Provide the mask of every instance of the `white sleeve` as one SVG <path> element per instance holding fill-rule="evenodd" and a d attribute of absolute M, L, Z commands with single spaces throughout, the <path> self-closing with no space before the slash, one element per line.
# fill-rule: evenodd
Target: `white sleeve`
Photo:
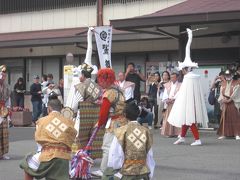
<path fill-rule="evenodd" d="M 120 169 L 122 166 L 124 162 L 124 154 L 122 148 L 117 139 L 115 135 L 114 138 L 110 147 L 108 159 L 108 167 L 112 167 L 114 169 Z"/>
<path fill-rule="evenodd" d="M 125 99 L 127 100 L 131 98 L 133 98 L 133 89 L 130 85 L 130 87 L 127 87 L 124 92 L 125 94 Z"/>
<path fill-rule="evenodd" d="M 76 113 L 78 109 L 78 103 L 84 100 L 83 99 L 83 98 L 79 92 L 75 90 L 74 94 L 71 98 L 70 95 L 67 100 L 66 107 L 69 107 Z M 71 93 L 73 93 L 72 91 Z"/>
<path fill-rule="evenodd" d="M 153 176 L 155 167 L 155 162 L 153 158 L 153 153 L 152 148 L 151 148 L 148 153 L 147 156 L 147 165 L 150 171 L 150 180 Z"/>
<path fill-rule="evenodd" d="M 11 106 L 11 98 L 9 97 L 5 103 L 5 106 L 8 108 L 12 107 Z"/>
<path fill-rule="evenodd" d="M 45 94 L 47 93 L 48 87 L 42 87 L 42 93 Z"/>
<path fill-rule="evenodd" d="M 72 109 L 76 112 L 78 108 L 78 103 L 83 101 L 84 100 L 81 94 L 80 94 L 77 90 L 73 99 Z"/>
<path fill-rule="evenodd" d="M 168 99 L 168 95 L 167 90 L 165 87 L 163 94 L 162 99 L 163 102 L 167 100 Z"/>

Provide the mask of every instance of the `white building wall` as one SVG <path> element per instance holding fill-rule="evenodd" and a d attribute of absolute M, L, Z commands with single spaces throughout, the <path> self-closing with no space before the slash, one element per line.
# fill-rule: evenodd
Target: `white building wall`
<path fill-rule="evenodd" d="M 27 62 L 27 77 L 26 86 L 27 90 L 30 90 L 30 87 L 33 82 L 33 79 L 34 75 L 37 75 L 41 77 L 41 72 L 42 68 L 41 59 L 29 59 Z"/>
<path fill-rule="evenodd" d="M 104 24 L 107 25 L 109 24 L 109 20 L 118 19 L 130 18 L 132 17 L 144 15 L 156 12 L 157 11 L 161 10 L 170 6 L 186 1 L 187 0 L 144 0 L 146 1 L 141 1 L 131 2 L 124 4 L 120 3 L 112 4 L 105 5 L 104 8 L 103 13 L 104 11 L 103 18 Z"/>
<path fill-rule="evenodd" d="M 59 58 L 45 58 L 43 61 L 43 74 L 53 74 L 53 80 L 55 84 L 58 84 L 59 80 L 60 67 L 59 66 L 60 62 L 59 64 Z"/>
<path fill-rule="evenodd" d="M 84 6 L 82 7 L 60 9 L 47 10 L 43 11 L 31 12 L 18 13 L 12 14 L 0 15 L 0 33 L 20 32 L 27 31 L 47 30 L 52 29 L 58 29 L 71 28 L 91 26 L 96 26 L 97 22 L 97 6 Z M 104 11 L 103 17 L 104 25 L 109 25 L 109 19 L 116 19 L 131 18 L 131 17 L 144 15 L 155 12 L 178 3 L 185 1 L 186 0 L 146 0 L 144 1 L 138 1 L 125 4 L 120 3 L 104 5 Z"/>
<path fill-rule="evenodd" d="M 20 32 L 25 31 L 32 31 L 43 30 L 58 29 L 71 28 L 91 26 L 96 26 L 96 6 L 85 6 L 83 7 L 71 8 L 61 9 L 42 11 L 33 12 L 19 13 L 12 14 L 0 15 L 0 33 Z"/>
<path fill-rule="evenodd" d="M 116 75 L 117 80 L 119 78 L 117 77 L 119 72 L 125 72 L 125 66 L 124 61 L 125 63 L 125 59 L 124 55 L 116 55 L 111 57 L 112 59 L 112 65 Z"/>

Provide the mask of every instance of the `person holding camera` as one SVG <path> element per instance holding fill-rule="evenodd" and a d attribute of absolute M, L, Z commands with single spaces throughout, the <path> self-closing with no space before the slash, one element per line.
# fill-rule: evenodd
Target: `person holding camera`
<path fill-rule="evenodd" d="M 221 71 L 218 76 L 217 75 L 213 82 L 211 88 L 210 93 L 213 93 L 214 97 L 214 101 L 212 102 L 209 101 L 210 104 L 214 106 L 214 114 L 217 120 L 217 123 L 221 122 L 220 121 L 221 115 L 221 111 L 219 102 L 216 100 L 218 99 L 220 95 L 220 91 L 222 83 L 225 81 L 224 72 L 225 71 Z M 210 99 L 210 94 L 209 97 Z"/>
<path fill-rule="evenodd" d="M 57 96 L 62 105 L 63 105 L 63 99 L 60 91 L 58 87 L 53 83 L 49 83 L 47 87 L 42 90 L 42 92 L 47 94 L 48 96 L 48 98 L 47 103 L 49 99 L 49 94 L 52 92 L 56 93 Z"/>
<path fill-rule="evenodd" d="M 239 113 L 240 107 L 240 81 L 238 80 L 234 80 L 233 77 L 233 72 L 230 70 L 226 70 L 225 73 L 225 77 L 226 81 L 222 83 L 220 94 L 218 101 L 222 110 L 220 125 L 220 126 L 217 133 L 220 137 L 217 139 L 223 139 L 227 136 L 228 137 L 234 137 L 237 139 L 235 140 L 240 140 L 240 111 Z"/>
<path fill-rule="evenodd" d="M 161 80 L 160 74 L 159 72 L 155 72 L 154 74 L 154 78 L 150 85 L 149 86 L 149 91 L 148 93 L 149 101 L 151 108 L 152 112 L 154 112 L 154 127 L 156 127 L 158 122 L 158 110 L 157 95 L 158 87 Z"/>
<path fill-rule="evenodd" d="M 134 95 L 134 99 L 137 100 L 138 104 L 140 101 L 141 96 L 140 89 L 140 82 L 142 81 L 146 81 L 146 79 L 144 75 L 140 73 L 140 70 L 135 69 L 135 64 L 133 63 L 129 63 L 127 67 L 127 69 L 125 75 L 126 79 L 124 80 L 129 81 L 135 83 Z"/>
<path fill-rule="evenodd" d="M 153 115 L 153 113 L 151 111 L 151 107 L 150 105 L 147 97 L 143 97 L 140 102 L 139 104 L 140 114 L 137 120 L 138 120 L 138 122 L 142 125 L 144 123 L 148 123 L 148 128 L 151 129 L 152 129 Z"/>

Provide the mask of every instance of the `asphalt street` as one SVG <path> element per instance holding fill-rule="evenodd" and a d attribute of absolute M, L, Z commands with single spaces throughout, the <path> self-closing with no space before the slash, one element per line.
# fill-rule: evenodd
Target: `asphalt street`
<path fill-rule="evenodd" d="M 240 142 L 233 139 L 217 140 L 216 131 L 200 131 L 200 135 L 203 145 L 196 147 L 191 147 L 190 144 L 193 140 L 191 133 L 188 134 L 186 144 L 184 145 L 172 145 L 176 138 L 167 138 L 160 136 L 160 130 L 152 130 L 154 139 L 153 152 L 154 150 L 154 158 L 156 162 L 156 166 L 153 180 L 240 180 Z M 0 160 L 0 180 L 23 180 L 23 172 L 19 167 L 19 163 L 27 152 L 34 152 L 36 149 L 36 145 L 33 139 L 35 129 L 31 127 L 27 128 L 15 127 L 10 129 L 10 151 L 8 155 L 12 158 L 9 160 Z M 100 165 L 100 160 L 96 160 L 95 167 L 92 169 L 97 169 Z"/>

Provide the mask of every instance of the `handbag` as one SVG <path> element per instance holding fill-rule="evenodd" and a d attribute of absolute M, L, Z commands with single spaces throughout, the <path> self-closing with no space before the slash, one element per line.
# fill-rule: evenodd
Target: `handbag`
<path fill-rule="evenodd" d="M 216 103 L 215 90 L 210 90 L 209 96 L 208 97 L 208 101 L 210 105 L 214 105 Z"/>

